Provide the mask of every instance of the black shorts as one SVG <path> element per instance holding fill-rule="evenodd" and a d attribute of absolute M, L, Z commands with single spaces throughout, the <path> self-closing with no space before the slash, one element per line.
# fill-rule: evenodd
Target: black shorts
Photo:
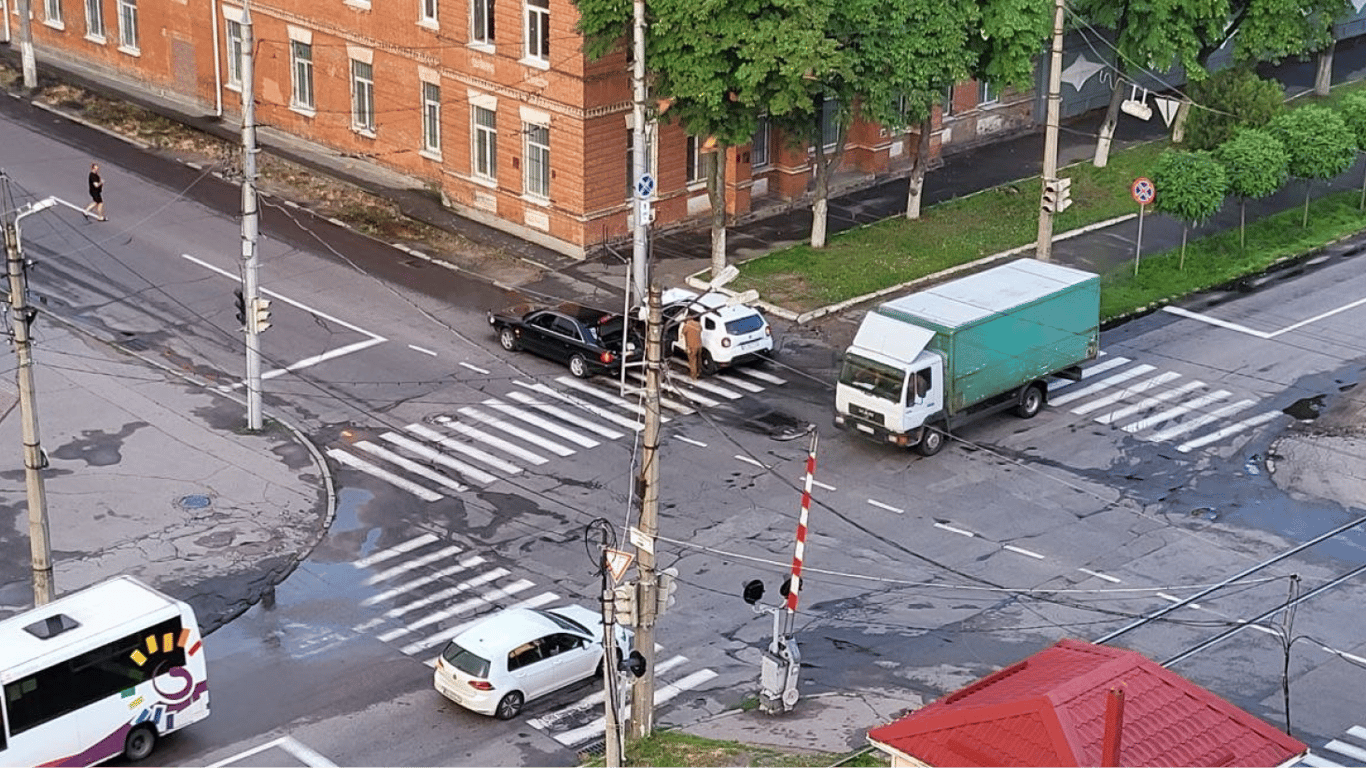
<path fill-rule="evenodd" d="M 90 190 L 90 196 L 93 202 L 98 204 L 103 202 L 102 199 L 102 190 Z"/>

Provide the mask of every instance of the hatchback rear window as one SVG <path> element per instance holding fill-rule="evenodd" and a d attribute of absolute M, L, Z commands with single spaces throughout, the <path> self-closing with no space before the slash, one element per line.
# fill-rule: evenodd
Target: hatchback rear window
<path fill-rule="evenodd" d="M 489 671 L 489 661 L 475 654 L 451 641 L 442 653 L 442 658 L 457 669 L 475 678 L 487 678 Z"/>
<path fill-rule="evenodd" d="M 764 321 L 761 316 L 754 314 L 728 321 L 726 324 L 726 329 L 729 334 L 736 335 L 741 335 L 755 332 L 761 330 L 764 325 Z"/>

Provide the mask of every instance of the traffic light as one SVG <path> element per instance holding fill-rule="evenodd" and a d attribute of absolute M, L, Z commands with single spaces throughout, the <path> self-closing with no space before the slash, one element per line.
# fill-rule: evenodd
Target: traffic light
<path fill-rule="evenodd" d="M 745 602 L 750 605 L 755 605 L 763 597 L 765 589 L 762 581 L 755 579 L 746 583 L 743 588 L 742 597 Z"/>
<path fill-rule="evenodd" d="M 637 625 L 636 594 L 636 586 L 634 582 L 629 582 L 613 587 L 613 598 L 614 614 L 616 623 L 622 625 L 633 626 Z"/>
<path fill-rule="evenodd" d="M 618 667 L 621 671 L 628 672 L 634 677 L 638 678 L 644 675 L 647 665 L 645 657 L 637 650 L 632 650 L 627 658 L 619 660 Z"/>
<path fill-rule="evenodd" d="M 1070 190 L 1071 178 L 1057 178 L 1055 179 L 1045 179 L 1041 206 L 1044 211 L 1055 214 L 1064 211 L 1071 205 Z"/>
<path fill-rule="evenodd" d="M 271 303 L 269 300 L 261 298 L 254 298 L 252 305 L 252 329 L 254 333 L 260 333 L 267 329 L 271 325 L 269 321 L 269 307 Z"/>
<path fill-rule="evenodd" d="M 666 611 L 675 601 L 674 594 L 677 589 L 677 582 L 678 568 L 667 568 L 657 573 L 657 579 L 656 594 L 657 602 L 656 615 L 663 615 Z"/>
<path fill-rule="evenodd" d="M 236 313 L 236 318 L 240 325 L 245 327 L 247 320 L 244 294 L 242 288 L 234 289 Z"/>

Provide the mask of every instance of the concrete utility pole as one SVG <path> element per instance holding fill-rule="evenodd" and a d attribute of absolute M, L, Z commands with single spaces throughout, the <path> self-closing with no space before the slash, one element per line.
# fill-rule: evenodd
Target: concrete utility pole
<path fill-rule="evenodd" d="M 659 448 L 661 428 L 660 394 L 662 366 L 661 362 L 662 312 L 660 287 L 652 283 L 648 291 L 645 403 L 641 469 L 642 481 L 641 511 L 638 529 L 631 532 L 631 539 L 637 548 L 637 620 L 635 630 L 635 649 L 645 658 L 645 673 L 635 680 L 632 690 L 631 735 L 637 739 L 649 736 L 653 731 L 654 682 L 654 651 L 653 628 L 657 612 L 655 543 L 658 532 L 659 485 Z"/>
<path fill-rule="evenodd" d="M 31 14 L 31 0 L 18 0 L 18 10 L 20 18 L 20 43 L 23 83 L 26 90 L 31 91 L 38 87 L 36 65 L 32 34 Z"/>
<path fill-rule="evenodd" d="M 258 236 L 258 217 L 256 179 L 257 175 L 256 162 L 257 149 L 254 116 L 254 91 L 253 86 L 254 36 L 248 2 L 244 2 L 242 20 L 242 126 L 241 132 L 243 160 L 241 240 L 242 242 L 242 292 L 245 311 L 246 385 L 248 430 L 259 431 L 263 427 L 261 387 L 262 383 L 258 321 L 259 293 L 258 276 L 259 264 L 257 248 Z"/>
<path fill-rule="evenodd" d="M 632 151 L 632 177 L 636 203 L 633 214 L 633 250 L 632 269 L 636 299 L 646 296 L 650 283 L 648 265 L 648 230 L 652 216 L 650 201 L 654 192 L 654 183 L 648 178 L 650 149 L 649 140 L 650 132 L 647 128 L 645 49 L 645 29 L 646 23 L 645 0 L 633 0 L 632 81 L 633 100 Z"/>
<path fill-rule="evenodd" d="M 1053 36 L 1048 86 L 1045 143 L 1043 162 L 1041 199 L 1045 198 L 1052 192 L 1059 202 L 1063 199 L 1057 191 L 1057 162 L 1060 114 L 1062 60 L 1063 56 L 1064 0 L 1055 0 Z M 1046 201 L 1041 202 L 1036 251 L 1037 259 L 1046 262 L 1051 260 L 1051 248 L 1053 231 L 1054 205 Z"/>

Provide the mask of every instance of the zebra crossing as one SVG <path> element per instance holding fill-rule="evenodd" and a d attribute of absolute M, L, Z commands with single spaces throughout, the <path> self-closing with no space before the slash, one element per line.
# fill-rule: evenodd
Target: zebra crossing
<path fill-rule="evenodd" d="M 644 405 L 621 394 L 618 380 L 604 377 L 582 380 L 564 374 L 548 382 L 513 380 L 508 391 L 456 409 L 454 413 L 379 434 L 377 440 L 361 440 L 324 451 L 339 464 L 371 475 L 430 503 L 480 487 L 641 431 L 644 427 Z M 751 366 L 726 369 L 704 380 L 690 380 L 685 367 L 673 360 L 661 394 L 663 422 L 788 383 L 783 378 Z M 644 387 L 644 374 L 632 369 L 626 376 L 628 385 Z"/>
<path fill-rule="evenodd" d="M 565 602 L 556 592 L 539 589 L 531 579 L 521 578 L 482 555 L 432 533 L 424 533 L 352 561 L 352 566 L 363 575 L 363 584 L 376 590 L 360 602 L 362 607 L 376 610 L 378 615 L 351 628 L 354 633 L 371 636 L 432 667 L 447 642 L 492 611 L 512 607 L 546 607 Z M 578 699 L 526 720 L 567 748 L 580 747 L 601 738 L 604 729 L 603 692 L 598 686 Z M 656 644 L 656 708 L 718 676 L 711 668 L 688 671 L 689 659 L 681 655 L 668 655 Z M 532 714 L 543 708 L 533 702 L 528 709 Z"/>
<path fill-rule="evenodd" d="M 1171 443 L 1180 453 L 1187 453 L 1219 443 L 1276 419 L 1284 411 L 1197 380 L 1188 380 L 1176 371 L 1160 371 L 1154 365 L 1139 363 L 1122 356 L 1107 356 L 1083 369 L 1079 382 L 1057 379 L 1049 381 L 1048 407 L 1066 410 L 1075 415 L 1088 416 L 1097 423 L 1110 426 L 1149 442 Z"/>
<path fill-rule="evenodd" d="M 1366 765 L 1366 727 L 1359 725 L 1353 725 L 1340 737 L 1329 741 L 1320 749 L 1324 754 L 1319 754 L 1311 750 L 1291 765 L 1297 768 L 1344 768 L 1348 766 L 1357 766 Z"/>

